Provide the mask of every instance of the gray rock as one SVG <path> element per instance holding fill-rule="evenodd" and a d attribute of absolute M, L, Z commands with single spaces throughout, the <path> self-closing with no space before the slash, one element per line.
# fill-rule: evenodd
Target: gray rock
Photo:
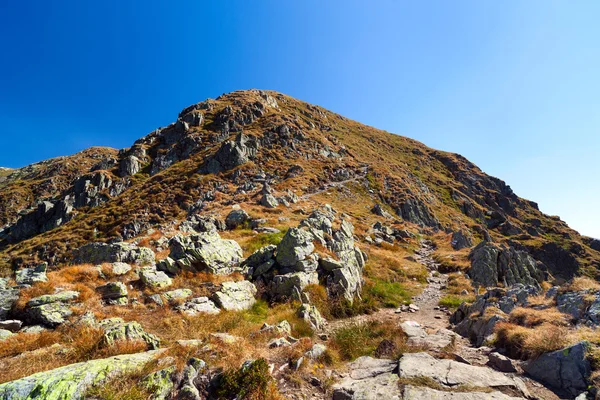
<path fill-rule="evenodd" d="M 489 353 L 489 360 L 488 364 L 498 371 L 503 372 L 510 373 L 517 372 L 517 370 L 513 364 L 513 361 L 509 358 L 501 354 L 496 352 Z"/>
<path fill-rule="evenodd" d="M 242 134 L 237 134 L 235 141 L 228 141 L 222 144 L 220 148 L 208 162 L 202 171 L 206 173 L 216 173 L 229 170 L 241 165 L 247 162 L 255 157 L 259 148 L 259 144 L 256 138 Z"/>
<path fill-rule="evenodd" d="M 384 218 L 388 219 L 392 219 L 394 217 L 393 216 L 382 208 L 380 204 L 375 204 L 371 210 L 371 212 Z"/>
<path fill-rule="evenodd" d="M 319 284 L 318 274 L 314 272 L 309 273 L 305 272 L 297 272 L 281 275 L 275 275 L 272 280 L 268 292 L 274 296 L 282 296 L 291 297 L 297 292 L 302 292 L 305 287 L 311 284 Z"/>
<path fill-rule="evenodd" d="M 236 311 L 250 309 L 256 301 L 255 297 L 257 290 L 255 286 L 249 281 L 240 281 L 236 282 L 223 282 L 220 290 L 213 295 L 213 301 L 221 308 L 227 310 L 234 310 Z"/>
<path fill-rule="evenodd" d="M 277 255 L 276 259 L 279 265 L 286 267 L 291 267 L 295 266 L 297 262 L 303 260 L 314 251 L 313 237 L 308 231 L 297 228 L 290 228 L 285 235 L 277 248 Z"/>
<path fill-rule="evenodd" d="M 262 248 L 256 251 L 251 255 L 243 262 L 242 267 L 246 270 L 248 274 L 252 276 L 257 277 L 268 271 L 274 264 L 275 251 L 277 246 L 273 245 L 269 245 Z M 261 267 L 268 263 L 270 263 L 270 265 L 263 267 Z"/>
<path fill-rule="evenodd" d="M 453 249 L 458 250 L 472 246 L 472 238 L 466 234 L 462 231 L 457 231 L 452 234 L 451 243 Z"/>
<path fill-rule="evenodd" d="M 584 341 L 561 350 L 543 354 L 537 358 L 531 360 L 524 366 L 524 370 L 534 378 L 555 388 L 564 390 L 575 396 L 587 390 L 588 386 L 587 380 L 591 373 L 591 368 L 586 356 L 590 344 Z"/>
<path fill-rule="evenodd" d="M 127 300 L 128 292 L 126 286 L 120 282 L 110 282 L 96 288 L 96 289 L 107 303 L 117 305 L 122 305 L 128 303 L 128 298 Z"/>
<path fill-rule="evenodd" d="M 15 281 L 20 285 L 31 285 L 37 282 L 44 282 L 48 281 L 46 273 L 48 265 L 47 263 L 42 263 L 35 267 L 22 269 L 16 272 Z"/>
<path fill-rule="evenodd" d="M 0 341 L 6 340 L 7 339 L 12 336 L 13 336 L 13 332 L 9 331 L 10 330 L 2 329 L 0 327 Z"/>
<path fill-rule="evenodd" d="M 133 155 L 129 155 L 124 158 L 120 161 L 119 168 L 119 176 L 124 177 L 131 176 L 137 174 L 141 168 L 141 164 L 139 159 Z"/>
<path fill-rule="evenodd" d="M 584 290 L 585 291 L 561 293 L 556 296 L 556 300 L 557 308 L 562 312 L 571 315 L 574 321 L 581 324 L 585 324 L 591 326 L 596 326 L 600 325 L 600 291 Z"/>
<path fill-rule="evenodd" d="M 279 201 L 273 195 L 269 194 L 264 194 L 261 198 L 259 202 L 262 206 L 269 208 L 275 208 L 279 205 Z"/>
<path fill-rule="evenodd" d="M 64 400 L 68 399 L 77 400 L 84 398 L 86 391 L 95 385 L 100 385 L 107 380 L 120 375 L 134 374 L 141 371 L 146 364 L 154 359 L 159 354 L 157 351 L 116 356 L 111 358 L 95 360 L 69 365 L 55 369 L 38 373 L 31 376 L 6 383 L 0 385 L 0 399 L 57 399 Z"/>
<path fill-rule="evenodd" d="M 305 303 L 301 305 L 298 311 L 298 316 L 308 322 L 312 329 L 318 331 L 322 330 L 325 326 L 327 322 L 321 315 L 318 309 L 313 305 Z"/>
<path fill-rule="evenodd" d="M 174 376 L 176 372 L 176 366 L 173 366 L 157 371 L 145 376 L 141 381 L 141 386 L 151 391 L 153 400 L 166 400 L 170 398 L 170 394 L 174 387 Z"/>
<path fill-rule="evenodd" d="M 105 343 L 110 347 L 119 341 L 142 341 L 146 343 L 149 349 L 158 349 L 160 344 L 160 339 L 155 335 L 145 332 L 142 326 L 138 322 L 134 321 L 126 322 L 120 318 L 112 318 L 99 321 L 99 326 L 104 330 L 104 334 L 103 338 Z"/>
<path fill-rule="evenodd" d="M 166 292 L 162 294 L 168 303 L 173 304 L 174 304 L 182 300 L 184 300 L 192 296 L 193 294 L 192 290 L 188 289 L 178 289 Z"/>
<path fill-rule="evenodd" d="M 217 307 L 214 302 L 207 297 L 199 297 L 190 300 L 179 306 L 176 309 L 181 312 L 191 316 L 196 315 L 200 313 L 213 314 L 217 314 L 221 311 Z"/>
<path fill-rule="evenodd" d="M 291 344 L 287 339 L 282 337 L 283 338 L 275 338 L 271 340 L 267 343 L 267 347 L 269 348 L 273 348 L 286 347 L 290 346 Z"/>
<path fill-rule="evenodd" d="M 349 374 L 351 378 L 357 380 L 374 377 L 382 374 L 391 372 L 395 370 L 397 366 L 397 361 L 386 359 L 378 359 L 367 356 L 361 356 L 347 366 L 350 370 Z"/>
<path fill-rule="evenodd" d="M 158 271 L 152 267 L 147 267 L 139 270 L 139 275 L 141 280 L 145 286 L 155 289 L 165 288 L 172 284 L 172 280 L 162 271 Z"/>
<path fill-rule="evenodd" d="M 9 313 L 14 305 L 17 301 L 19 296 L 19 290 L 15 288 L 8 287 L 8 280 L 0 278 L 0 321 L 4 320 L 8 317 Z"/>
<path fill-rule="evenodd" d="M 75 291 L 64 291 L 55 294 L 47 295 L 43 295 L 32 299 L 28 301 L 26 305 L 28 308 L 42 305 L 47 304 L 59 302 L 68 302 L 73 300 L 79 297 L 79 292 Z"/>
<path fill-rule="evenodd" d="M 20 217 L 13 225 L 9 226 L 6 232 L 6 238 L 11 242 L 19 242 L 33 236 L 50 230 L 62 225 L 72 219 L 74 215 L 73 206 L 73 201 L 68 195 L 64 198 L 55 202 L 45 201 L 39 202 L 36 207 Z"/>
<path fill-rule="evenodd" d="M 53 328 L 66 322 L 66 318 L 73 314 L 69 305 L 61 302 L 56 302 L 54 303 L 44 304 L 27 309 L 27 316 L 29 321 L 34 324 L 41 324 Z"/>
<path fill-rule="evenodd" d="M 397 207 L 396 212 L 399 215 L 405 220 L 421 226 L 438 227 L 440 224 L 436 217 L 432 213 L 429 209 L 421 200 L 414 198 L 408 198 Z"/>
<path fill-rule="evenodd" d="M 143 247 L 138 247 L 133 244 L 122 242 L 109 244 L 105 243 L 91 243 L 83 246 L 74 251 L 74 262 L 82 264 L 88 263 L 95 264 L 121 262 L 140 265 L 152 265 L 155 261 L 155 254 L 151 249 Z"/>
<path fill-rule="evenodd" d="M 497 286 L 501 282 L 507 287 L 517 284 L 531 285 L 539 288 L 539 283 L 544 280 L 544 273 L 539 269 L 536 261 L 528 254 L 522 251 L 518 251 L 511 247 L 507 248 L 501 248 L 493 244 L 484 241 L 475 247 L 471 252 L 469 256 L 471 260 L 471 267 L 469 271 L 469 277 L 477 284 L 487 287 Z"/>
<path fill-rule="evenodd" d="M 130 265 L 122 262 L 116 262 L 111 264 L 111 271 L 112 275 L 117 276 L 119 276 L 127 274 L 132 269 Z"/>
<path fill-rule="evenodd" d="M 250 220 L 250 216 L 244 210 L 238 209 L 234 209 L 226 216 L 225 223 L 228 229 L 234 229 L 244 224 Z"/>
<path fill-rule="evenodd" d="M 439 360 L 426 353 L 409 353 L 403 355 L 399 362 L 399 374 L 400 378 L 414 379 L 423 377 L 431 379 L 443 386 L 450 387 L 454 387 L 458 385 L 466 385 L 478 387 L 497 388 L 509 388 L 528 397 L 529 395 L 524 383 L 518 378 L 508 376 L 485 367 L 479 367 L 466 364 L 451 360 L 447 360 L 443 359 Z"/>
<path fill-rule="evenodd" d="M 312 348 L 305 353 L 305 356 L 313 360 L 317 359 L 323 355 L 326 351 L 327 349 L 325 345 L 319 343 L 312 345 Z"/>
<path fill-rule="evenodd" d="M 213 231 L 184 236 L 179 235 L 172 238 L 170 242 L 171 252 L 169 257 L 175 261 L 180 269 L 195 271 L 206 271 L 220 275 L 226 275 L 236 271 L 239 264 L 242 259 L 243 253 L 241 248 L 238 243 L 232 240 L 221 239 L 218 233 Z M 165 268 L 161 262 L 157 268 L 161 269 Z"/>
<path fill-rule="evenodd" d="M 454 392 L 437 390 L 426 387 L 422 387 L 407 385 L 406 387 L 405 385 L 402 400 L 421 400 L 425 399 L 432 400 L 526 400 L 522 397 L 512 397 L 498 391 L 488 392 Z"/>

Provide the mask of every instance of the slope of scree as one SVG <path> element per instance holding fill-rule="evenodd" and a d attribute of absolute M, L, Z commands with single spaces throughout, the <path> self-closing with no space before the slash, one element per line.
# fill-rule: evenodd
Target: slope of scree
<path fill-rule="evenodd" d="M 290 190 L 300 197 L 324 190 L 336 182 L 358 182 L 351 190 L 368 192 L 381 203 L 385 212 L 431 231 L 460 232 L 470 240 L 486 239 L 519 250 L 527 250 L 538 262 L 546 275 L 565 280 L 582 272 L 597 278 L 600 256 L 598 241 L 580 236 L 557 217 L 543 215 L 534 202 L 519 198 L 503 181 L 485 174 L 462 156 L 431 149 L 414 140 L 369 127 L 326 110 L 275 92 L 251 90 L 235 92 L 188 107 L 180 113 L 175 123 L 155 131 L 135 142 L 131 148 L 118 151 L 105 148 L 93 148 L 69 157 L 54 159 L 16 170 L 3 170 L 0 174 L 0 237 L 0 267 L 3 273 L 45 260 L 53 266 L 70 261 L 74 249 L 91 241 L 129 240 L 153 228 L 176 224 L 196 209 L 208 214 L 235 203 L 260 199 L 262 183 L 267 181 L 280 192 Z M 356 204 L 357 208 L 372 207 L 374 204 Z"/>

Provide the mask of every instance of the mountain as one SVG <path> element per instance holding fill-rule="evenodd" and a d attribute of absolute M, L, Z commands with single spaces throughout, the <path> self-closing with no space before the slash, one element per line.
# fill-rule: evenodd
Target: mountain
<path fill-rule="evenodd" d="M 466 357 L 478 370 L 460 372 L 465 386 L 484 387 L 524 396 L 535 387 L 526 379 L 516 382 L 464 354 L 493 335 L 508 357 L 531 361 L 522 368 L 549 388 L 541 396 L 581 394 L 580 383 L 551 384 L 531 359 L 556 362 L 553 352 L 586 340 L 595 346 L 595 327 L 600 321 L 594 307 L 600 308 L 600 241 L 580 235 L 557 217 L 543 214 L 535 202 L 518 197 L 506 183 L 485 173 L 460 155 L 433 149 L 411 139 L 366 126 L 324 109 L 273 91 L 248 90 L 230 93 L 184 108 L 171 125 L 155 130 L 124 150 L 94 147 L 71 156 L 52 159 L 17 169 L 0 169 L 0 272 L 0 331 L 7 326 L 4 347 L 0 341 L 0 370 L 9 371 L 0 390 L 6 399 L 23 390 L 22 376 L 64 365 L 43 378 L 53 382 L 99 368 L 98 363 L 118 354 L 133 354 L 131 364 L 116 366 L 114 373 L 134 376 L 135 386 L 90 388 L 74 378 L 67 383 L 74 399 L 92 390 L 100 399 L 112 389 L 122 394 L 139 384 L 139 366 L 168 375 L 171 386 L 158 388 L 157 378 L 139 390 L 170 393 L 198 392 L 198 398 L 219 390 L 239 391 L 250 370 L 273 390 L 290 397 L 297 385 L 299 394 L 331 399 L 331 392 L 354 398 L 385 379 L 400 380 L 403 398 L 423 398 L 448 389 L 433 371 L 428 378 L 435 383 L 424 388 L 422 376 L 412 374 L 412 362 L 441 362 L 440 349 L 458 360 Z M 316 359 L 330 372 L 278 369 L 281 380 L 275 389 L 259 361 L 238 370 L 241 358 L 258 358 L 279 366 L 298 361 L 305 352 L 304 359 Z M 520 339 L 562 331 L 563 337 L 540 349 Z M 406 375 L 394 376 L 386 359 L 415 351 L 415 359 L 402 355 Z M 43 357 L 55 364 L 17 369 L 15 359 Z M 386 319 L 412 319 L 440 331 L 434 335 L 413 323 L 400 328 Z M 147 366 L 163 354 L 174 358 L 173 371 Z M 453 352 L 437 345 L 452 335 L 446 324 L 463 337 L 452 337 L 460 346 Z M 501 384 L 466 379 L 474 373 L 493 374 Z M 333 372 L 337 370 L 368 370 L 369 379 Z M 594 379 L 592 359 L 582 379 L 586 386 Z M 378 356 L 355 364 L 346 364 L 360 355 Z M 210 343 L 212 355 L 203 354 L 198 343 Z M 512 362 L 504 355 L 494 353 L 499 364 Z M 90 347 L 72 337 L 76 333 L 96 347 Z M 225 375 L 214 375 L 213 366 L 225 368 Z M 262 323 L 268 323 L 259 339 L 255 337 Z M 64 354 L 53 354 L 52 346 L 63 348 Z M 242 340 L 246 351 L 230 344 Z M 174 370 L 188 371 L 175 380 Z"/>

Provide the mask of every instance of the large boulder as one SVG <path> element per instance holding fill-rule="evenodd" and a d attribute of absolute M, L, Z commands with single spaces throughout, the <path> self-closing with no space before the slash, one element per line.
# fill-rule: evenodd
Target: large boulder
<path fill-rule="evenodd" d="M 472 240 L 471 236 L 462 231 L 457 231 L 452 234 L 451 241 L 451 246 L 452 246 L 454 250 L 460 250 L 464 248 L 467 248 L 472 246 Z"/>
<path fill-rule="evenodd" d="M 141 265 L 150 265 L 155 263 L 155 254 L 151 249 L 144 247 L 139 247 L 133 244 L 124 242 L 110 244 L 97 242 L 87 244 L 74 251 L 74 262 L 83 264 L 85 263 L 96 264 L 120 262 Z"/>
<path fill-rule="evenodd" d="M 398 375 L 402 378 L 407 379 L 430 379 L 444 387 L 451 388 L 460 385 L 475 387 L 482 387 L 494 389 L 508 389 L 521 394 L 525 397 L 529 397 L 528 391 L 523 381 L 516 377 L 512 377 L 485 367 L 480 367 L 466 364 L 452 360 L 442 359 L 437 359 L 426 353 L 407 353 L 400 358 L 398 367 L 399 369 Z"/>
<path fill-rule="evenodd" d="M 298 228 L 290 228 L 286 233 L 277 248 L 277 254 L 276 259 L 279 265 L 283 267 L 294 267 L 298 262 L 303 260 L 314 251 L 313 237 L 308 231 Z"/>
<path fill-rule="evenodd" d="M 405 385 L 402 400 L 421 400 L 425 399 L 432 400 L 525 400 L 525 397 L 513 397 L 505 394 L 499 391 L 493 391 L 477 392 L 471 391 L 465 392 L 447 391 L 443 391 L 429 388 L 425 386 L 419 386 Z M 367 397 L 363 398 L 366 400 Z"/>
<path fill-rule="evenodd" d="M 224 142 L 214 155 L 207 163 L 203 169 L 203 172 L 208 173 L 217 173 L 221 171 L 226 171 L 232 169 L 245 163 L 256 156 L 259 146 L 258 140 L 255 137 L 246 135 L 240 133 L 236 137 L 234 141 L 228 141 Z"/>
<path fill-rule="evenodd" d="M 244 224 L 251 219 L 250 218 L 249 214 L 245 211 L 241 209 L 234 209 L 226 216 L 225 223 L 228 229 L 234 229 Z"/>
<path fill-rule="evenodd" d="M 275 252 L 278 246 L 274 245 L 268 245 L 256 251 L 251 255 L 242 263 L 242 267 L 246 274 L 247 275 L 256 278 L 263 274 L 268 272 L 275 264 Z"/>
<path fill-rule="evenodd" d="M 138 322 L 134 321 L 126 322 L 120 318 L 111 318 L 103 320 L 98 323 L 100 327 L 104 330 L 104 334 L 103 339 L 106 345 L 111 346 L 120 341 L 138 341 L 145 342 L 150 350 L 158 349 L 160 344 L 160 339 L 154 335 L 146 332 Z"/>
<path fill-rule="evenodd" d="M 87 390 L 94 386 L 98 386 L 110 379 L 120 375 L 125 375 L 140 372 L 146 364 L 153 360 L 159 354 L 158 350 L 141 353 L 121 355 L 105 359 L 93 360 L 69 365 L 55 369 L 34 374 L 30 376 L 6 383 L 0 385 L 0 399 L 37 399 L 76 400 L 83 399 Z"/>
<path fill-rule="evenodd" d="M 307 322 L 311 327 L 313 329 L 317 331 L 323 330 L 327 322 L 322 316 L 318 309 L 313 305 L 307 303 L 303 303 L 298 310 L 298 316 Z"/>
<path fill-rule="evenodd" d="M 470 252 L 471 267 L 468 273 L 474 283 L 486 287 L 498 286 L 499 283 L 503 283 L 506 287 L 518 284 L 522 284 L 535 286 L 539 288 L 539 283 L 543 281 L 546 276 L 536 261 L 527 253 L 523 251 L 518 251 L 511 247 L 502 247 L 483 241 Z"/>
<path fill-rule="evenodd" d="M 236 311 L 249 309 L 256 301 L 255 297 L 257 290 L 253 283 L 246 281 L 239 281 L 237 282 L 225 282 L 221 285 L 221 289 L 214 294 L 213 297 L 214 302 L 221 308 L 225 310 L 234 310 Z"/>
<path fill-rule="evenodd" d="M 69 302 L 78 298 L 80 292 L 72 291 L 66 291 L 51 295 L 45 295 L 34 298 L 27 302 L 25 310 L 29 322 L 33 324 L 41 324 L 53 328 L 66 322 L 68 317 L 72 315 Z"/>
<path fill-rule="evenodd" d="M 170 240 L 170 244 L 171 250 L 169 258 L 175 261 L 176 267 L 183 270 L 196 271 L 207 271 L 214 274 L 221 275 L 227 275 L 237 270 L 237 268 L 243 257 L 243 252 L 238 243 L 233 240 L 222 239 L 216 231 L 211 231 L 184 236 L 180 235 L 176 236 Z M 174 267 L 165 265 L 165 262 L 160 262 L 157 267 L 161 270 Z"/>
<path fill-rule="evenodd" d="M 586 357 L 590 344 L 584 341 L 561 350 L 543 354 L 536 358 L 531 360 L 524 366 L 524 370 L 530 375 L 536 379 L 549 385 L 557 389 L 565 390 L 572 395 L 576 396 L 587 390 L 588 386 L 587 380 L 591 373 L 591 369 L 590 364 Z"/>

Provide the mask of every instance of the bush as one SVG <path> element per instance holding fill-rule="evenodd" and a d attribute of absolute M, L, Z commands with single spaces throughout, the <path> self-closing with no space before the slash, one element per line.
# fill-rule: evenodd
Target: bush
<path fill-rule="evenodd" d="M 224 372 L 220 379 L 217 391 L 217 397 L 220 399 L 236 399 L 259 400 L 267 399 L 270 384 L 272 379 L 269 373 L 269 367 L 265 359 L 260 358 L 247 367 L 235 370 L 229 370 Z"/>
<path fill-rule="evenodd" d="M 411 294 L 405 289 L 401 283 L 397 282 L 389 282 L 381 280 L 374 280 L 374 284 L 368 287 L 370 294 L 384 307 L 397 307 L 402 304 L 408 304 L 411 300 Z"/>
<path fill-rule="evenodd" d="M 265 233 L 256 235 L 252 240 L 248 242 L 247 247 L 247 252 L 252 253 L 263 247 L 270 245 L 278 245 L 281 241 L 286 232 L 282 232 L 276 233 Z"/>
<path fill-rule="evenodd" d="M 474 296 L 466 295 L 467 296 L 451 295 L 446 295 L 440 298 L 438 305 L 446 307 L 450 309 L 455 309 L 459 307 L 463 302 L 471 302 L 474 300 Z"/>

